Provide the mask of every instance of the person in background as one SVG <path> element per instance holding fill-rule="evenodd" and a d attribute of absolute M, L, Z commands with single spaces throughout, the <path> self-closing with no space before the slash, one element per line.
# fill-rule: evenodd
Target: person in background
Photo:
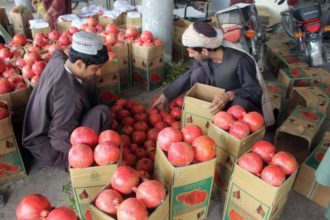
<path fill-rule="evenodd" d="M 40 8 L 37 6 L 40 5 L 42 9 L 41 10 L 43 17 L 43 19 L 49 23 L 52 29 L 55 29 L 55 27 L 57 19 L 60 15 L 71 14 L 71 0 L 32 0 L 33 6 L 34 4 L 36 8 Z"/>
<path fill-rule="evenodd" d="M 223 46 L 224 38 L 223 31 L 219 29 L 214 28 L 210 25 L 201 21 L 197 21 L 189 26 L 183 34 L 182 39 L 183 45 L 187 48 L 190 57 L 194 58 L 195 62 L 190 70 L 178 78 L 164 90 L 162 95 L 152 104 L 151 108 L 158 106 L 164 108 L 165 104 L 191 88 L 196 83 L 201 83 L 225 89 L 225 93 L 215 97 L 210 107 L 211 114 L 215 114 L 219 111 L 226 109 L 233 105 L 240 105 L 248 111 L 256 111 L 261 112 L 262 89 L 257 78 L 257 67 L 255 61 L 247 54 L 238 50 Z"/>
<path fill-rule="evenodd" d="M 108 106 L 102 105 L 91 106 L 85 82 L 96 75 L 100 75 L 102 66 L 108 59 L 107 47 L 103 45 L 100 37 L 93 33 L 85 32 L 78 32 L 73 35 L 71 48 L 68 57 L 61 51 L 55 51 L 43 72 L 37 84 L 33 90 L 27 105 L 23 124 L 22 143 L 23 147 L 29 150 L 36 159 L 43 165 L 58 167 L 64 169 L 68 169 L 68 153 L 71 147 L 70 142 L 70 136 L 73 130 L 80 126 L 84 126 L 94 129 L 98 134 L 104 130 L 111 129 L 111 115 Z"/>

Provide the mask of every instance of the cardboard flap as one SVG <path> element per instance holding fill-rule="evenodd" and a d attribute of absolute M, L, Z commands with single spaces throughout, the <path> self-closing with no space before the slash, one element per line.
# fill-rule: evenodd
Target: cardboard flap
<path fill-rule="evenodd" d="M 156 147 L 155 164 L 155 173 L 159 176 L 157 176 L 167 188 L 168 192 L 170 190 L 170 186 L 174 185 L 173 184 L 174 171 L 173 167 L 167 166 L 165 166 L 163 165 L 168 163 L 167 157 L 159 146 Z M 159 172 L 161 168 L 162 172 Z"/>
<path fill-rule="evenodd" d="M 144 59 L 152 59 L 158 57 L 160 57 L 164 55 L 164 44 L 158 45 L 151 47 L 139 46 L 138 44 L 134 43 L 132 45 L 132 56 Z"/>
<path fill-rule="evenodd" d="M 118 59 L 113 59 L 115 60 L 108 61 L 103 65 L 101 70 L 102 74 L 106 74 L 115 73 L 119 71 L 119 63 Z"/>
<path fill-rule="evenodd" d="M 123 42 L 123 45 L 115 46 L 117 45 L 112 46 L 112 52 L 116 54 L 119 57 L 117 58 L 128 57 L 129 53 L 128 55 L 128 46 L 127 42 Z"/>
<path fill-rule="evenodd" d="M 8 117 L 1 120 L 0 121 L 0 140 L 8 137 L 14 134 L 13 128 L 12 125 L 11 116 Z"/>

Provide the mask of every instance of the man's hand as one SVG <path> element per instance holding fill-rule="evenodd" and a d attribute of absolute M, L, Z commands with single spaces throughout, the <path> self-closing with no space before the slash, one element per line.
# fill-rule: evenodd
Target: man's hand
<path fill-rule="evenodd" d="M 150 108 L 150 109 L 155 108 L 158 106 L 159 106 L 161 110 L 164 110 L 165 106 L 166 102 L 167 104 L 167 99 L 164 94 L 162 94 L 154 101 L 153 102 Z"/>
<path fill-rule="evenodd" d="M 228 91 L 226 92 L 221 94 L 215 97 L 214 98 L 210 106 L 209 107 L 212 115 L 214 115 L 218 112 L 224 109 L 226 105 L 229 101 L 232 101 L 235 97 L 235 96 L 234 92 L 230 91 Z"/>

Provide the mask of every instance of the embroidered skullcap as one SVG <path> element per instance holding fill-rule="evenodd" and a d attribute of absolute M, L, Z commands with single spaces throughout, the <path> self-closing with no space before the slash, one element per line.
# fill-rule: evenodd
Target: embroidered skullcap
<path fill-rule="evenodd" d="M 224 35 L 222 30 L 212 27 L 211 25 L 201 21 L 199 21 L 189 25 L 187 29 L 184 32 L 182 36 L 182 42 L 184 46 L 189 47 L 197 47 L 213 49 L 217 48 L 222 45 L 224 39 Z"/>
<path fill-rule="evenodd" d="M 101 39 L 98 35 L 94 34 L 95 33 L 80 31 L 82 32 L 77 32 L 73 35 L 72 42 L 72 48 L 78 52 L 91 55 L 96 55 L 98 50 L 100 50 L 103 48 L 103 44 Z"/>

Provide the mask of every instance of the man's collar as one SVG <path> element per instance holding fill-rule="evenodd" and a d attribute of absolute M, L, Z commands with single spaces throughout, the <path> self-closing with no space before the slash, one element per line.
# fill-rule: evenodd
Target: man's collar
<path fill-rule="evenodd" d="M 69 68 L 64 64 L 64 66 L 67 72 L 69 72 L 72 76 L 76 78 L 81 85 L 83 83 L 82 79 L 79 78 L 75 76 Z"/>

